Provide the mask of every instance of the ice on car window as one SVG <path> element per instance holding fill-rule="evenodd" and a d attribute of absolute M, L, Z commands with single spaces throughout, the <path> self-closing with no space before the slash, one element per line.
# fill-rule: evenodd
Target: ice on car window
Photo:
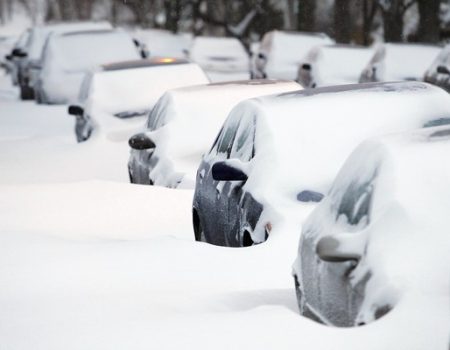
<path fill-rule="evenodd" d="M 431 127 L 446 125 L 449 125 L 450 123 L 450 117 L 444 117 L 436 119 L 426 122 L 423 126 L 424 128 Z"/>
<path fill-rule="evenodd" d="M 147 124 L 147 128 L 151 131 L 153 131 L 160 128 L 165 125 L 166 118 L 165 117 L 167 110 L 167 104 L 165 100 L 161 99 L 155 106 L 151 112 L 148 118 Z"/>
<path fill-rule="evenodd" d="M 237 131 L 237 126 L 238 128 L 239 124 L 235 117 L 233 118 L 225 125 L 221 135 L 220 135 L 218 147 L 217 151 L 218 153 L 227 154 L 227 156 L 229 156 L 231 151 L 231 147 Z"/>
<path fill-rule="evenodd" d="M 231 154 L 231 158 L 237 158 L 243 161 L 249 161 L 253 157 L 254 143 L 254 135 L 255 129 L 254 125 L 255 119 L 253 116 L 249 121 L 246 117 L 242 119 L 238 129 L 236 135 Z"/>
<path fill-rule="evenodd" d="M 341 216 L 345 216 L 349 225 L 356 226 L 364 219 L 368 225 L 370 218 L 370 211 L 372 196 L 374 185 L 374 181 L 372 178 L 371 180 L 363 183 L 351 182 L 345 191 L 338 206 L 336 220 L 338 220 Z"/>

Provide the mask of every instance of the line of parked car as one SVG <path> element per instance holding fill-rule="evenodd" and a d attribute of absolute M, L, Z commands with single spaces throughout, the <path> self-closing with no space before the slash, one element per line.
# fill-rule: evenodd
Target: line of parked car
<path fill-rule="evenodd" d="M 104 22 L 52 25 L 32 28 L 23 34 L 8 57 L 13 82 L 19 85 L 22 99 L 35 98 L 38 103 L 71 103 L 67 112 L 75 117 L 75 132 L 78 143 L 100 138 L 123 143 L 123 149 L 130 152 L 128 170 L 131 183 L 195 189 L 192 211 L 195 240 L 228 247 L 248 247 L 268 240 L 283 202 L 307 212 L 316 207 L 304 225 L 293 273 L 300 312 L 311 319 L 334 326 L 352 326 L 365 324 L 385 315 L 395 306 L 398 289 L 395 279 L 399 272 L 389 264 L 393 255 L 408 257 L 397 243 L 383 248 L 383 243 L 410 232 L 409 241 L 421 242 L 425 233 L 442 244 L 450 244 L 439 225 L 426 214 L 428 198 L 448 196 L 450 167 L 443 159 L 450 149 L 450 98 L 448 94 L 450 72 L 449 49 L 423 45 L 383 44 L 370 48 L 336 44 L 324 34 L 285 33 L 276 31 L 266 34 L 251 59 L 237 39 L 195 37 L 190 48 L 181 50 L 187 57 L 153 57 L 151 42 L 144 43 Z M 448 216 L 442 208 L 432 212 L 441 224 Z"/>

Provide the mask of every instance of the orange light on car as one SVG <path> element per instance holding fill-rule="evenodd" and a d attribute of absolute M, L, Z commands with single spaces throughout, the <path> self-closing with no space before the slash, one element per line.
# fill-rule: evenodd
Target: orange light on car
<path fill-rule="evenodd" d="M 159 61 L 162 63 L 170 63 L 175 62 L 175 59 L 173 58 L 161 58 Z"/>

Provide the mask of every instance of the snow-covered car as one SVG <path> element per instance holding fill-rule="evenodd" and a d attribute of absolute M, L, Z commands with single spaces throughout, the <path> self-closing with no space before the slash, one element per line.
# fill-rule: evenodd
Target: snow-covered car
<path fill-rule="evenodd" d="M 306 54 L 313 48 L 318 46 L 334 44 L 333 40 L 323 33 L 284 32 L 275 30 L 265 34 L 261 42 L 257 55 L 254 60 L 252 75 L 255 78 L 265 78 L 288 79 L 294 80 L 297 79 L 298 68 L 300 63 Z"/>
<path fill-rule="evenodd" d="M 19 85 L 19 74 L 21 67 L 21 65 L 24 59 L 23 55 L 24 53 L 24 49 L 28 41 L 30 33 L 30 29 L 26 29 L 20 36 L 14 45 L 11 51 L 5 57 L 7 68 L 11 76 L 12 84 L 15 86 Z"/>
<path fill-rule="evenodd" d="M 34 85 L 42 65 L 41 61 L 44 48 L 49 37 L 53 33 L 63 33 L 71 31 L 92 30 L 97 30 L 110 29 L 111 25 L 107 22 L 77 22 L 75 23 L 61 23 L 42 26 L 36 26 L 30 29 L 21 39 L 26 40 L 25 46 L 20 45 L 12 54 L 13 58 L 18 60 L 18 80 L 22 99 L 34 99 Z"/>
<path fill-rule="evenodd" d="M 450 129 L 448 125 L 381 137 L 365 141 L 350 156 L 338 174 L 328 194 L 304 223 L 297 258 L 293 267 L 293 272 L 300 312 L 310 318 L 329 325 L 348 327 L 370 323 L 388 313 L 406 293 L 421 293 L 428 291 L 432 300 L 440 295 L 447 297 L 448 287 L 450 239 L 448 232 L 450 221 L 448 210 L 450 203 L 450 163 L 443 160 L 450 151 Z"/>
<path fill-rule="evenodd" d="M 352 45 L 337 44 L 331 45 L 319 46 L 311 49 L 299 65 L 297 81 L 306 88 L 313 88 L 325 86 L 348 84 L 354 84 L 359 82 L 361 73 L 370 60 L 373 54 L 373 49 L 360 46 Z"/>
<path fill-rule="evenodd" d="M 195 37 L 188 51 L 188 56 L 190 60 L 200 65 L 208 75 L 212 82 L 216 82 L 240 80 L 250 79 L 250 60 L 249 56 L 241 42 L 237 38 L 219 37 L 202 37 Z"/>
<path fill-rule="evenodd" d="M 184 86 L 209 83 L 208 78 L 199 66 L 183 59 L 165 58 L 152 58 L 150 59 L 118 62 L 104 65 L 86 74 L 81 85 L 77 104 L 69 106 L 68 112 L 76 117 L 75 131 L 78 142 L 88 140 L 95 129 L 111 138 L 118 137 L 122 131 L 126 134 L 122 137 L 125 141 L 136 131 L 141 128 L 145 118 L 150 112 L 158 100 L 167 90 Z"/>
<path fill-rule="evenodd" d="M 449 121 L 450 113 L 450 96 L 441 89 L 422 82 L 398 82 L 390 83 L 358 84 L 319 88 L 252 99 L 242 102 L 232 110 L 210 150 L 203 158 L 197 173 L 193 207 L 193 220 L 196 239 L 217 245 L 239 247 L 264 242 L 267 238 L 271 228 L 278 221 L 286 202 L 311 208 L 311 202 L 318 202 L 328 190 L 339 169 L 353 149 L 366 138 L 392 132 L 398 132 Z"/>
<path fill-rule="evenodd" d="M 131 37 L 121 30 L 99 30 L 70 32 L 60 34 L 53 34 L 48 40 L 42 60 L 42 67 L 37 81 L 34 86 L 37 103 L 63 104 L 76 101 L 84 75 L 89 71 L 102 64 L 121 61 L 141 59 L 142 55 Z"/>
<path fill-rule="evenodd" d="M 293 81 L 261 80 L 247 80 L 241 81 L 203 85 L 182 88 L 168 91 L 158 102 L 148 119 L 146 131 L 133 136 L 128 143 L 132 149 L 129 162 L 129 169 L 130 181 L 134 183 L 156 185 L 171 187 L 193 188 L 195 183 L 195 173 L 200 163 L 202 155 L 206 153 L 231 109 L 240 102 L 253 97 L 298 90 L 302 87 Z"/>
<path fill-rule="evenodd" d="M 415 81 L 423 81 L 425 73 L 439 54 L 442 48 L 438 46 L 421 44 L 401 44 L 388 43 L 380 45 L 376 48 L 372 58 L 361 74 L 360 83 L 371 82 L 398 81 L 412 80 Z"/>
<path fill-rule="evenodd" d="M 425 74 L 424 81 L 440 87 L 444 89 L 448 92 L 450 92 L 450 45 L 447 45 L 440 53 L 428 69 Z"/>

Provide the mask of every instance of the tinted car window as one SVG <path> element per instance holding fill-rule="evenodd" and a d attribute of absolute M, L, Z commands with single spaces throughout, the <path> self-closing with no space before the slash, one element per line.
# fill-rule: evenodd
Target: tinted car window
<path fill-rule="evenodd" d="M 231 148 L 234 139 L 239 125 L 235 120 L 230 120 L 224 127 L 221 134 L 219 136 L 217 151 L 217 153 L 219 153 L 226 154 L 228 158 L 230 156 Z"/>
<path fill-rule="evenodd" d="M 157 103 L 151 112 L 150 112 L 147 123 L 147 128 L 151 131 L 153 131 L 160 128 L 165 125 L 165 116 L 167 108 L 167 107 L 166 103 Z"/>
<path fill-rule="evenodd" d="M 345 216 L 349 225 L 355 226 L 360 224 L 363 219 L 366 220 L 366 224 L 368 224 L 370 220 L 370 213 L 371 203 L 374 186 L 374 181 L 372 178 L 371 180 L 363 183 L 351 182 L 347 189 L 346 189 L 338 206 L 336 219 L 340 218 L 343 214 Z"/>
<path fill-rule="evenodd" d="M 254 133 L 255 129 L 254 124 L 254 118 L 251 118 L 251 120 L 242 120 L 237 130 L 231 153 L 231 158 L 237 158 L 243 161 L 249 161 L 254 155 Z"/>

